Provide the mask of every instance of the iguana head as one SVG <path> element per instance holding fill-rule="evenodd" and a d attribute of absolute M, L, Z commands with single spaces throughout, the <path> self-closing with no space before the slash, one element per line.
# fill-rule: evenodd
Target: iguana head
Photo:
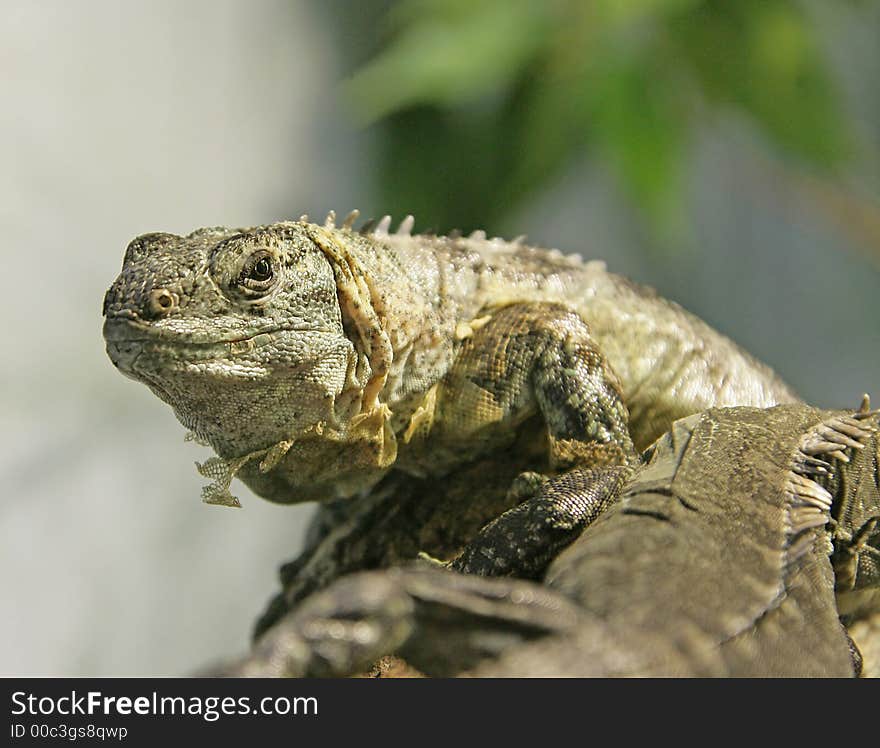
<path fill-rule="evenodd" d="M 364 319 L 371 300 L 355 298 L 358 290 L 345 282 L 352 272 L 329 230 L 300 221 L 246 229 L 208 228 L 183 236 L 156 232 L 138 237 L 126 249 L 122 271 L 104 297 L 104 335 L 110 360 L 125 374 L 144 383 L 173 408 L 180 422 L 224 458 L 240 457 L 294 439 L 310 430 L 341 429 L 364 409 L 364 393 L 375 375 L 376 341 L 382 334 L 373 334 L 371 350 L 362 342 L 370 322 Z"/>

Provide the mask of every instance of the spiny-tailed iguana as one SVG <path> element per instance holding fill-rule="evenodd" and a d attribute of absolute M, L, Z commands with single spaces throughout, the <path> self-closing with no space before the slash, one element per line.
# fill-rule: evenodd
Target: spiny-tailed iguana
<path fill-rule="evenodd" d="M 227 488 L 236 474 L 259 495 L 281 502 L 349 497 L 370 489 L 392 468 L 417 476 L 443 476 L 464 463 L 505 449 L 527 428 L 536 447 L 549 456 L 545 472 L 569 472 L 573 493 L 551 502 L 537 481 L 519 487 L 528 499 L 506 513 L 480 545 L 483 556 L 462 555 L 455 568 L 482 573 L 534 573 L 531 556 L 545 559 L 603 508 L 583 487 L 619 483 L 637 461 L 637 453 L 679 417 L 716 405 L 767 406 L 797 398 L 770 370 L 697 318 L 651 291 L 606 271 L 604 264 L 475 233 L 466 238 L 411 235 L 411 217 L 392 235 L 387 217 L 375 229 L 355 231 L 353 214 L 338 228 L 332 214 L 322 226 L 303 220 L 245 229 L 205 228 L 183 237 L 164 233 L 142 235 L 128 245 L 120 275 L 106 294 L 104 334 L 110 359 L 124 373 L 144 383 L 173 408 L 180 422 L 218 454 L 199 468 L 215 481 L 203 493 L 207 502 L 238 505 Z M 552 538 L 528 533 L 546 527 L 556 528 Z M 491 543 L 497 550 L 490 560 L 485 554 Z"/>
<path fill-rule="evenodd" d="M 805 405 L 715 409 L 680 420 L 646 452 L 646 463 L 615 503 L 551 564 L 543 585 L 521 580 L 489 579 L 434 569 L 396 569 L 350 575 L 308 599 L 261 637 L 252 656 L 229 672 L 250 675 L 337 675 L 360 671 L 381 655 L 396 651 L 419 670 L 432 675 L 471 674 L 499 676 L 678 675 L 795 676 L 850 676 L 857 673 L 860 659 L 839 618 L 837 599 L 864 613 L 880 608 L 880 442 L 876 414 L 865 401 L 858 411 L 823 411 Z"/>

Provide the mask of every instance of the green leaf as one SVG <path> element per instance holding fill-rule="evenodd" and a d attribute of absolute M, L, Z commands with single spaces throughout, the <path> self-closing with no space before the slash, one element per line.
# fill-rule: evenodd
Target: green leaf
<path fill-rule="evenodd" d="M 653 235 L 665 245 L 672 246 L 682 241 L 685 234 L 684 175 L 687 164 L 686 144 L 689 128 L 688 105 L 665 61 L 650 48 L 611 64 L 606 61 L 605 74 L 597 81 L 593 123 L 596 145 L 617 175 L 622 187 L 642 213 Z"/>
<path fill-rule="evenodd" d="M 697 13 L 674 19 L 670 24 L 671 35 L 688 67 L 699 81 L 707 98 L 712 102 L 736 106 L 750 115 L 756 125 L 779 147 L 815 165 L 830 167 L 842 161 L 849 152 L 851 137 L 830 76 L 821 56 L 815 30 L 800 5 L 790 0 L 741 0 L 733 4 L 716 0 L 704 4 Z"/>
<path fill-rule="evenodd" d="M 450 107 L 491 95 L 509 85 L 542 48 L 550 25 L 550 4 L 531 0 L 474 0 L 465 6 L 460 3 L 420 2 L 427 12 L 412 19 L 385 51 L 360 70 L 345 86 L 364 121 L 372 121 L 404 108 L 420 104 L 435 104 Z M 458 12 L 435 12 L 444 9 Z"/>
<path fill-rule="evenodd" d="M 813 165 L 833 168 L 849 153 L 851 136 L 809 14 L 796 0 L 407 0 L 394 6 L 389 16 L 394 33 L 385 49 L 350 80 L 346 88 L 364 120 L 379 121 L 384 141 L 380 181 L 389 209 L 413 212 L 439 229 L 489 227 L 562 173 L 587 148 L 606 160 L 657 240 L 670 245 L 686 235 L 684 192 L 691 132 L 717 111 L 738 109 L 779 149 Z"/>

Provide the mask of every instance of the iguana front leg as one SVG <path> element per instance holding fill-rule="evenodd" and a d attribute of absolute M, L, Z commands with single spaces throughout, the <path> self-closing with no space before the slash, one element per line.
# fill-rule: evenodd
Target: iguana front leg
<path fill-rule="evenodd" d="M 574 468 L 564 475 L 546 480 L 532 495 L 485 526 L 478 534 L 448 566 L 455 571 L 484 576 L 517 576 L 521 578 L 538 578 L 561 549 L 573 541 L 582 529 L 592 523 L 616 498 L 631 474 L 630 465 L 594 468 Z"/>
<path fill-rule="evenodd" d="M 488 311 L 468 333 L 437 395 L 428 430 L 433 454 L 466 450 L 476 454 L 499 448 L 537 410 L 546 426 L 550 471 L 563 474 L 546 480 L 535 475 L 522 503 L 487 525 L 451 565 L 458 571 L 487 575 L 538 576 L 550 560 L 605 508 L 639 460 L 628 430 L 628 414 L 618 380 L 594 342 L 585 321 L 565 306 L 545 303 L 517 303 Z M 524 475 L 516 487 L 520 492 L 529 479 Z"/>

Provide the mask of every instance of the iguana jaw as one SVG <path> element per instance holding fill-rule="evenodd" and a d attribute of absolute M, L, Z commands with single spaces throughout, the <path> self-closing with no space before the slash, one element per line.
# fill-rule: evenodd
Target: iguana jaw
<path fill-rule="evenodd" d="M 251 331 L 230 331 L 228 326 L 214 323 L 217 330 L 210 330 L 200 321 L 189 329 L 170 329 L 120 316 L 108 316 L 104 323 L 103 330 L 108 356 L 123 373 L 137 379 L 136 360 L 142 355 L 147 359 L 160 359 L 163 366 L 172 367 L 210 361 L 228 361 L 232 364 L 238 359 L 244 361 L 262 358 L 248 355 L 264 347 L 279 347 L 283 345 L 285 336 L 290 334 L 316 336 L 341 337 L 337 332 L 301 326 L 274 326 Z M 230 373 L 234 373 L 234 365 L 229 365 Z"/>
<path fill-rule="evenodd" d="M 349 340 L 337 332 L 295 329 L 277 329 L 244 337 L 194 343 L 191 337 L 174 335 L 122 319 L 108 318 L 104 328 L 108 355 L 120 372 L 150 387 L 155 394 L 172 407 L 180 423 L 224 457 L 236 456 L 268 447 L 274 443 L 297 438 L 321 422 L 340 429 L 359 408 L 359 382 L 357 376 L 357 356 Z"/>

